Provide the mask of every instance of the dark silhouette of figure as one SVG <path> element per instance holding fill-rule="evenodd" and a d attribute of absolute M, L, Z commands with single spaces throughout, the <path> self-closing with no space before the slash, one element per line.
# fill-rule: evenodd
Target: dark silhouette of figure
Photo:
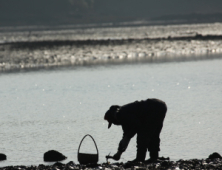
<path fill-rule="evenodd" d="M 111 106 L 109 110 L 105 114 L 104 119 L 109 122 L 108 127 L 109 129 L 112 124 L 121 125 L 123 130 L 123 136 L 121 141 L 120 141 L 117 153 L 112 157 L 115 160 L 119 160 L 122 154 L 126 149 L 129 143 L 131 138 L 137 133 L 137 152 L 136 159 L 130 162 L 144 162 L 145 160 L 147 149 L 150 153 L 150 159 L 146 162 L 157 160 L 159 156 L 160 146 L 160 133 L 163 126 L 163 122 L 167 111 L 166 103 L 158 99 L 148 99 L 144 101 L 137 101 L 121 106 L 115 105 Z"/>

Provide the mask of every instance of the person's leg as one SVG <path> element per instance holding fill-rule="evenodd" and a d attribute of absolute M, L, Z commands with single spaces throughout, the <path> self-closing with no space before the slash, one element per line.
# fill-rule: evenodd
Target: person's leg
<path fill-rule="evenodd" d="M 156 104 L 157 109 L 156 109 L 155 113 L 152 114 L 156 116 L 154 118 L 153 116 L 153 121 L 152 125 L 153 129 L 151 139 L 150 137 L 150 141 L 148 145 L 148 149 L 150 153 L 150 160 L 147 161 L 157 160 L 159 156 L 160 146 L 160 134 L 163 126 L 163 122 L 166 114 L 167 108 L 165 103 L 161 103 L 157 102 Z"/>
<path fill-rule="evenodd" d="M 135 159 L 129 162 L 144 162 L 146 157 L 147 149 L 147 143 L 149 143 L 149 139 L 147 138 L 145 133 L 143 132 L 139 132 L 137 135 L 137 150 L 136 159 Z"/>
<path fill-rule="evenodd" d="M 160 133 L 162 128 L 162 124 L 156 124 L 156 128 L 155 126 L 153 130 L 154 130 L 154 131 L 150 141 L 148 145 L 148 150 L 150 153 L 150 159 L 153 160 L 157 160 L 159 156 L 159 154 L 158 154 L 160 150 Z"/>
<path fill-rule="evenodd" d="M 139 132 L 137 135 L 137 155 L 136 159 L 140 161 L 145 161 L 147 150 L 147 146 L 149 142 L 149 140 L 150 140 L 148 135 L 147 134 L 143 132 Z"/>

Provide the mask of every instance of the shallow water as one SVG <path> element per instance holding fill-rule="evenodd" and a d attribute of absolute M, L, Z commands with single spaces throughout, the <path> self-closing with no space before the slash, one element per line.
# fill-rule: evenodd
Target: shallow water
<path fill-rule="evenodd" d="M 107 128 L 108 124 L 103 119 L 104 114 L 109 107 L 114 104 L 122 105 L 137 100 L 141 100 L 149 98 L 159 98 L 165 101 L 168 106 L 168 110 L 161 136 L 161 149 L 160 156 L 169 157 L 173 160 L 199 158 L 205 158 L 214 151 L 222 153 L 221 139 L 222 141 L 222 126 L 221 122 L 222 118 L 221 96 L 222 90 L 222 73 L 221 69 L 222 63 L 221 59 L 210 60 L 182 62 L 155 63 L 119 65 L 102 65 L 94 67 L 78 67 L 66 69 L 57 69 L 49 71 L 10 73 L 0 75 L 0 106 L 1 110 L 0 119 L 0 153 L 5 153 L 8 157 L 8 161 L 0 162 L 0 166 L 15 165 L 35 165 L 43 163 L 43 153 L 51 149 L 58 150 L 69 158 L 63 162 L 73 161 L 77 163 L 77 152 L 80 141 L 85 134 L 90 134 L 94 137 L 99 149 L 100 158 L 99 162 L 105 162 L 105 156 L 111 151 L 111 155 L 115 153 L 122 135 L 121 127 L 113 126 L 108 130 Z M 135 158 L 136 152 L 136 141 L 134 137 L 120 161 L 124 162 Z M 95 153 L 92 141 L 87 137 L 81 148 L 81 152 Z"/>
<path fill-rule="evenodd" d="M 28 69 L 32 69 L 90 64 L 94 64 L 110 62 L 118 62 L 121 60 L 144 60 L 144 59 L 153 61 L 168 60 L 189 60 L 195 57 L 199 60 L 203 56 L 222 54 L 222 23 L 207 23 L 205 24 L 169 25 L 149 26 L 144 26 L 93 28 L 88 28 L 82 29 L 76 27 L 72 27 L 46 28 L 45 29 L 36 27 L 33 31 L 30 27 L 0 28 L 0 72 Z"/>

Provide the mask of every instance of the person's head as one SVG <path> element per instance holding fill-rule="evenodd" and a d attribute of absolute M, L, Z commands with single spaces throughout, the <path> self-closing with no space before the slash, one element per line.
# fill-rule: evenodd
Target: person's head
<path fill-rule="evenodd" d="M 120 125 L 119 121 L 117 119 L 116 115 L 120 107 L 121 106 L 114 105 L 112 106 L 111 106 L 109 110 L 105 113 L 104 120 L 107 120 L 109 122 L 108 127 L 109 129 L 111 127 L 112 123 L 116 125 Z"/>

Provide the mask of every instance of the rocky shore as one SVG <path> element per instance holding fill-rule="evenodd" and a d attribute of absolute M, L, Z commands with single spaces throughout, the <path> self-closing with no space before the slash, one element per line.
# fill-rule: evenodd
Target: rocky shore
<path fill-rule="evenodd" d="M 126 169 L 135 170 L 165 170 L 170 169 L 168 170 L 191 169 L 199 169 L 197 170 L 206 169 L 222 169 L 222 159 L 216 158 L 218 159 L 204 159 L 200 160 L 196 159 L 186 160 L 179 160 L 175 162 L 173 161 L 158 161 L 155 163 L 146 164 L 140 163 L 135 164 L 125 163 L 115 163 L 109 164 L 105 163 L 101 164 L 85 165 L 76 164 L 72 161 L 66 164 L 58 163 L 56 163 L 52 165 L 45 165 L 41 164 L 37 166 L 9 166 L 0 168 L 0 170 L 78 170 L 85 169 L 112 170 L 122 170 Z"/>
<path fill-rule="evenodd" d="M 0 170 L 81 170 L 83 169 L 88 170 L 92 169 L 99 170 L 126 170 L 124 169 L 133 170 L 179 170 L 198 169 L 196 170 L 209 169 L 209 170 L 218 169 L 216 170 L 222 169 L 222 157 L 217 153 L 213 153 L 206 159 L 199 159 L 181 160 L 183 159 L 176 161 L 164 160 L 160 160 L 150 163 L 132 163 L 128 162 L 124 163 L 123 162 L 119 163 L 112 163 L 92 164 L 84 165 L 76 164 L 72 161 L 68 162 L 70 163 L 65 164 L 58 162 L 52 165 L 45 165 L 41 164 L 37 166 L 13 166 L 1 167 Z"/>

